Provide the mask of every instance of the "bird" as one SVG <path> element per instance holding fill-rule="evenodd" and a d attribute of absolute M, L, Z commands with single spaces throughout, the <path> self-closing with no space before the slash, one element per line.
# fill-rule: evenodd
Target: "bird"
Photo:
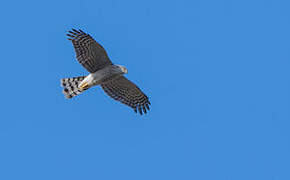
<path fill-rule="evenodd" d="M 143 93 L 139 87 L 125 77 L 124 75 L 128 73 L 127 67 L 121 65 L 117 65 L 113 64 L 108 55 L 105 49 L 88 34 L 80 30 L 73 29 L 69 30 L 67 34 L 68 38 L 72 43 L 76 54 L 76 58 L 78 61 L 89 73 L 87 76 L 81 76 L 69 78 L 65 78 L 61 79 L 61 85 L 63 88 L 63 93 L 65 97 L 69 99 L 85 91 L 94 86 L 101 86 L 105 93 L 112 98 L 134 109 L 135 112 L 141 114 L 146 114 L 150 108 L 151 104 L 148 97 Z"/>

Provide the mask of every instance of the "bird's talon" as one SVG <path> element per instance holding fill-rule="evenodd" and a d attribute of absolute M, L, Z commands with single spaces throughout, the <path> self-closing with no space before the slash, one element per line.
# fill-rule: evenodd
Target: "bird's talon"
<path fill-rule="evenodd" d="M 82 90 L 89 88 L 88 87 L 88 83 L 86 83 L 82 84 L 83 85 L 79 88 Z"/>

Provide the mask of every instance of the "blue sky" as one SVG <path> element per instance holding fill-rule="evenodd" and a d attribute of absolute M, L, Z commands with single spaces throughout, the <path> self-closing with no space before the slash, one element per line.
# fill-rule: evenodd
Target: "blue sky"
<path fill-rule="evenodd" d="M 59 1 L 31 1 L 3 1 L 0 6 L 1 24 L 1 67 L 2 86 L 1 90 L 0 151 L 0 179 L 7 180 L 27 179 L 32 180 L 94 179 L 111 180 L 121 179 L 132 180 L 164 179 L 232 180 L 290 180 L 290 10 L 290 2 L 285 0 L 250 0 L 236 1 L 232 0 L 154 1 L 81 0 Z M 151 98 L 152 110 L 145 116 L 136 115 L 133 110 L 112 100 L 98 86 L 71 100 L 65 99 L 58 84 L 61 78 L 88 74 L 76 61 L 73 47 L 64 34 L 72 28 L 80 28 L 89 33 L 104 46 L 113 62 L 127 67 L 129 72 L 126 76 L 140 87 Z"/>

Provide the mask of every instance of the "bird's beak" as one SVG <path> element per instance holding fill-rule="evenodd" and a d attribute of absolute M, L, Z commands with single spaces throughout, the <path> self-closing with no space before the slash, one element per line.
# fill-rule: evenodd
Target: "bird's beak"
<path fill-rule="evenodd" d="M 125 74 L 128 73 L 128 72 L 127 68 L 123 67 L 125 68 L 123 69 Z"/>

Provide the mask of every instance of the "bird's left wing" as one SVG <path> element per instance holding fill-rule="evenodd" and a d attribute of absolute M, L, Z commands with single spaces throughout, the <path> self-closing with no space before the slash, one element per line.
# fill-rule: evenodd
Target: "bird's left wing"
<path fill-rule="evenodd" d="M 150 108 L 149 107 L 150 103 L 148 97 L 133 83 L 123 76 L 121 76 L 117 78 L 110 81 L 106 83 L 101 84 L 101 85 L 103 89 L 109 96 L 118 101 L 133 108 L 135 112 L 139 111 L 140 114 L 146 113 Z"/>
<path fill-rule="evenodd" d="M 69 32 L 67 35 L 71 41 L 74 47 L 76 53 L 76 57 L 79 62 L 83 66 L 91 73 L 95 72 L 103 68 L 108 65 L 112 64 L 104 48 L 98 43 L 88 34 L 84 33 L 82 30 L 78 30 L 72 29 L 72 31 L 67 31 Z"/>

